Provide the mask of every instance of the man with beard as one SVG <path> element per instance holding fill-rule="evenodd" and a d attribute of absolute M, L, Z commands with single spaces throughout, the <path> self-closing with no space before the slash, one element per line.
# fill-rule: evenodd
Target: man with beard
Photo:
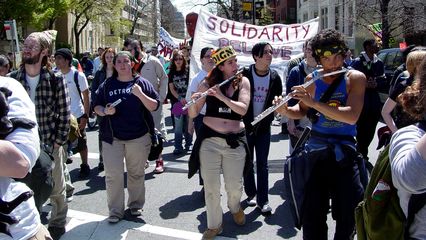
<path fill-rule="evenodd" d="M 39 127 L 40 139 L 41 143 L 51 147 L 55 165 L 52 174 L 54 182 L 54 186 L 50 198 L 52 209 L 48 229 L 54 240 L 59 239 L 65 232 L 66 217 L 68 209 L 68 205 L 66 199 L 66 188 L 64 176 L 64 159 L 66 159 L 66 153 L 63 147 L 68 138 L 70 117 L 70 101 L 68 92 L 65 81 L 60 75 L 56 75 L 48 68 L 48 61 L 49 51 L 56 32 L 57 31 L 46 31 L 44 32 L 35 32 L 29 35 L 24 41 L 23 54 L 23 63 L 18 70 L 11 73 L 10 77 L 17 79 L 25 88 L 35 105 L 37 122 Z"/>

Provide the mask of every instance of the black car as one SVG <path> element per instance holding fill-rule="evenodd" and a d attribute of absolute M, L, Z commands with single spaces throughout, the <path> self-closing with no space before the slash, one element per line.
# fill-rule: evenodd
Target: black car
<path fill-rule="evenodd" d="M 377 56 L 381 59 L 384 64 L 384 71 L 386 78 L 386 82 L 388 83 L 385 88 L 379 90 L 382 102 L 383 103 L 385 102 L 388 96 L 389 90 L 389 86 L 394 74 L 394 72 L 403 62 L 403 54 L 400 48 L 389 48 L 391 49 L 386 49 L 380 50 L 377 54 Z"/>

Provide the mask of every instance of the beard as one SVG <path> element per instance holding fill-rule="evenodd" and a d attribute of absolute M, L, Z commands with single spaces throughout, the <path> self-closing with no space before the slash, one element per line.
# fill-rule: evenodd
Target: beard
<path fill-rule="evenodd" d="M 37 56 L 30 57 L 26 57 L 24 56 L 23 60 L 24 64 L 30 64 L 30 65 L 38 63 L 40 59 L 41 53 L 41 52 L 36 55 Z"/>

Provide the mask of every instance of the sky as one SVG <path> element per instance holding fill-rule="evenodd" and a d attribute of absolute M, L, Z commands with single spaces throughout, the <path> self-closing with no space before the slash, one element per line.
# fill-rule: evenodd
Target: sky
<path fill-rule="evenodd" d="M 185 17 L 188 13 L 193 12 L 194 12 L 198 13 L 201 8 L 201 6 L 194 6 L 197 4 L 201 4 L 207 2 L 206 0 L 200 0 L 196 1 L 190 0 L 171 0 L 172 4 L 178 9 L 178 11 L 182 12 L 183 16 Z M 194 3 L 195 1 L 196 3 L 196 4 Z"/>

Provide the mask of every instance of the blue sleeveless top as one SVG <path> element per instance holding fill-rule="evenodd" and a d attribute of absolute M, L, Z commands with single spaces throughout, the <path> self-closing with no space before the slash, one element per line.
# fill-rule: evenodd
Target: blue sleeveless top
<path fill-rule="evenodd" d="M 319 112 L 320 116 L 317 123 L 313 124 L 312 129 L 313 130 L 320 133 L 338 135 L 345 135 L 356 136 L 356 124 L 352 125 L 334 120 L 327 117 L 320 113 Z M 344 78 L 330 98 L 327 103 L 330 106 L 337 107 L 342 106 L 346 106 L 346 102 L 348 96 L 346 88 L 346 75 L 341 76 Z M 318 101 L 325 92 L 330 85 L 326 83 L 321 79 L 317 80 L 319 81 L 315 81 L 316 90 L 314 100 Z"/>

